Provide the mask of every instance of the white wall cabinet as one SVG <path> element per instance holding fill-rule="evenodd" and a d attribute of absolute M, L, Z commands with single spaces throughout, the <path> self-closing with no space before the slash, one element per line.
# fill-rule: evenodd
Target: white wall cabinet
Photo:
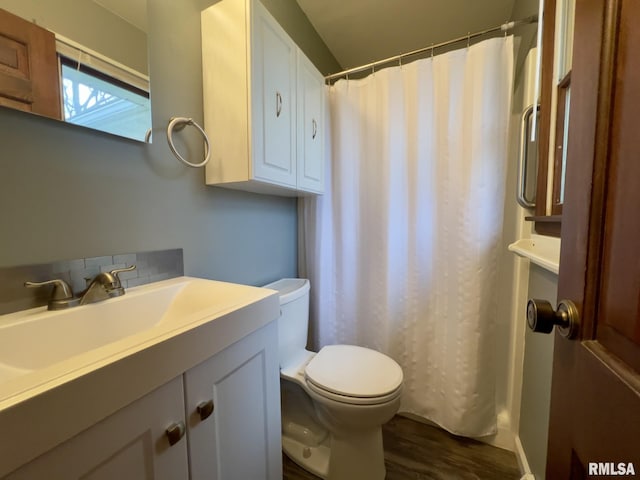
<path fill-rule="evenodd" d="M 158 480 L 202 479 L 239 480 L 253 479 L 278 480 L 282 478 L 279 380 L 277 353 L 277 322 L 271 322 L 145 396 L 137 400 L 10 474 L 4 480 L 74 479 L 103 480 L 152 478 Z M 182 429 L 183 435 L 177 435 L 172 446 L 166 432 L 171 426 Z"/>
<path fill-rule="evenodd" d="M 210 184 L 257 192 L 292 196 L 323 193 L 324 187 L 324 78 L 258 0 L 222 0 L 202 12 L 203 89 L 205 128 L 212 143 L 212 157 L 206 168 L 206 183 Z"/>
<path fill-rule="evenodd" d="M 296 151 L 296 46 L 287 35 L 265 10 L 259 2 L 254 2 L 256 6 L 252 19 L 253 25 L 250 44 L 252 74 L 250 83 L 252 102 L 251 126 L 252 132 L 251 146 L 253 161 L 253 175 L 256 180 L 272 183 L 295 189 L 297 164 Z M 215 102 L 210 106 L 215 110 Z"/>
<path fill-rule="evenodd" d="M 321 194 L 324 190 L 324 152 L 325 138 L 324 134 L 325 124 L 324 112 L 325 108 L 324 78 L 306 56 L 298 54 L 297 63 L 297 154 L 298 161 L 297 170 L 297 185 L 301 190 Z"/>

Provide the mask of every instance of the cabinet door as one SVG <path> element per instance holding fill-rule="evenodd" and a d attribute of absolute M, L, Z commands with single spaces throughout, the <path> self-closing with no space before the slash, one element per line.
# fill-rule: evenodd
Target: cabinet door
<path fill-rule="evenodd" d="M 60 78 L 58 70 L 58 61 L 54 34 L 49 31 L 4 10 L 0 9 L 0 105 L 16 109 L 35 113 L 62 120 L 60 96 Z"/>
<path fill-rule="evenodd" d="M 177 480 L 188 478 L 187 443 L 184 437 L 171 447 L 164 431 L 173 423 L 184 420 L 184 398 L 182 376 L 177 378 L 124 408 L 9 475 L 4 480 L 69 480 L 74 479 L 95 480 L 132 479 Z"/>
<path fill-rule="evenodd" d="M 251 46 L 252 84 L 251 98 L 252 120 L 252 157 L 253 177 L 259 179 L 295 188 L 296 184 L 295 119 L 296 86 L 295 77 L 296 46 L 284 31 L 260 3 L 256 0 L 253 4 L 253 20 Z"/>
<path fill-rule="evenodd" d="M 276 322 L 272 322 L 185 373 L 185 382 L 191 477 L 195 479 L 226 480 L 282 480 L 279 375 L 277 355 L 277 331 Z M 213 412 L 203 420 L 198 411 L 198 405 L 206 405 L 209 400 L 213 402 Z"/>
<path fill-rule="evenodd" d="M 324 126 L 324 108 L 325 104 L 324 79 L 322 75 L 302 52 L 298 52 L 297 87 L 298 91 L 297 100 L 298 107 L 297 130 L 297 152 L 298 160 L 297 181 L 298 189 L 322 194 L 324 190 Z"/>

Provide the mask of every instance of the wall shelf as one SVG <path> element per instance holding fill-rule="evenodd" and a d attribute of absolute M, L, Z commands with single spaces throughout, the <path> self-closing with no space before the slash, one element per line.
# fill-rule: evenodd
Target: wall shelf
<path fill-rule="evenodd" d="M 532 262 L 558 275 L 559 268 L 560 250 L 560 238 L 532 234 L 531 238 L 524 238 L 516 241 L 508 246 L 509 250 L 522 257 L 527 258 Z"/>

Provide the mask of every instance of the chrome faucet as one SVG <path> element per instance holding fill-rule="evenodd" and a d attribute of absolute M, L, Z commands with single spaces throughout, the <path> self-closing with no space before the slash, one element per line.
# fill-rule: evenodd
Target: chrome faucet
<path fill-rule="evenodd" d="M 119 269 L 115 269 L 109 272 L 103 272 L 96 275 L 89 285 L 88 288 L 79 294 L 79 304 L 84 305 L 101 301 L 118 296 L 124 295 L 125 291 L 121 284 L 119 273 L 135 270 L 137 265 L 131 265 L 130 267 Z"/>
<path fill-rule="evenodd" d="M 93 278 L 87 288 L 74 297 L 71 287 L 63 280 L 59 279 L 55 279 L 42 282 L 25 282 L 24 286 L 30 288 L 52 285 L 54 287 L 50 298 L 48 302 L 48 310 L 60 310 L 80 305 L 84 305 L 101 301 L 122 295 L 126 292 L 122 286 L 118 273 L 130 271 L 136 269 L 136 264 L 129 267 L 121 269 L 115 269 L 109 272 L 100 273 Z"/>

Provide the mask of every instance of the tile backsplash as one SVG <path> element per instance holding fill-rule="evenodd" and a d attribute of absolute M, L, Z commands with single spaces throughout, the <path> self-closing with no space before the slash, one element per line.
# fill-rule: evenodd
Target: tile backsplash
<path fill-rule="evenodd" d="M 75 294 L 85 289 L 90 281 L 99 273 L 136 264 L 137 269 L 130 272 L 123 272 L 119 274 L 123 287 L 128 288 L 184 275 L 183 252 L 181 248 L 168 250 L 111 255 L 85 258 L 41 264 L 0 268 L 0 315 L 45 305 L 51 294 L 51 287 L 35 288 L 24 288 L 24 281 L 39 282 L 58 278 L 66 281 L 72 288 Z"/>

